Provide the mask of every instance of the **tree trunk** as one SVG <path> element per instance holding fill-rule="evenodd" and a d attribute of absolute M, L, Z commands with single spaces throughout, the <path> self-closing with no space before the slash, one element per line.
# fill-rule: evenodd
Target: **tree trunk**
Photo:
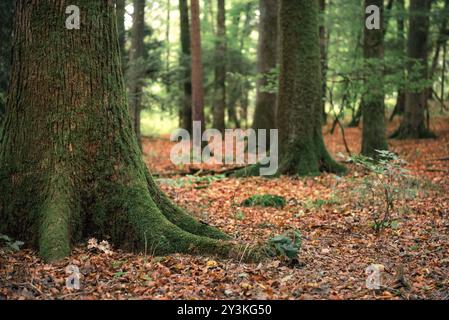
<path fill-rule="evenodd" d="M 38 248 L 41 256 L 48 262 L 67 256 L 73 244 L 90 237 L 109 240 L 119 248 L 141 250 L 148 248 L 153 254 L 166 254 L 175 252 L 237 255 L 241 247 L 217 239 L 227 238 L 223 233 L 192 218 L 176 206 L 159 190 L 142 160 L 128 113 L 123 77 L 120 68 L 115 11 L 111 1 L 78 1 L 81 14 L 81 30 L 69 30 L 65 28 L 65 8 L 71 3 L 67 0 L 17 1 L 13 44 L 12 77 L 5 128 L 0 137 L 0 232 L 25 241 L 28 246 Z M 42 15 L 47 19 L 34 19 Z"/>
<path fill-rule="evenodd" d="M 216 45 L 215 68 L 215 103 L 213 107 L 213 127 L 223 133 L 225 130 L 225 120 L 226 98 L 226 37 L 225 14 L 225 0 L 217 0 L 217 24 Z"/>
<path fill-rule="evenodd" d="M 280 71 L 278 105 L 279 150 L 280 154 L 279 165 L 279 173 L 284 174 L 315 175 L 322 171 L 333 172 L 341 172 L 345 169 L 335 162 L 329 154 L 324 144 L 321 128 L 322 121 L 321 94 L 320 48 L 319 43 L 319 10 L 318 1 L 302 1 L 280 0 L 280 34 L 281 38 Z"/>
<path fill-rule="evenodd" d="M 141 120 L 142 100 L 144 81 L 144 77 L 146 66 L 144 56 L 144 33 L 145 23 L 144 19 L 145 11 L 145 0 L 134 0 L 133 24 L 132 29 L 132 38 L 130 51 L 129 55 L 128 82 L 129 110 L 133 126 L 140 150 L 142 148 L 141 133 Z"/>
<path fill-rule="evenodd" d="M 366 91 L 362 99 L 362 114 L 363 122 L 362 145 L 362 155 L 369 156 L 375 158 L 379 155 L 375 150 L 388 150 L 388 145 L 386 137 L 385 118 L 385 111 L 383 77 L 384 40 L 383 19 L 384 9 L 383 0 L 365 0 L 365 7 L 374 5 L 381 9 L 381 28 L 370 30 L 364 26 L 364 44 L 365 76 L 365 85 Z"/>
<path fill-rule="evenodd" d="M 431 0 L 410 0 L 410 15 L 407 50 L 409 59 L 411 60 L 408 64 L 408 69 L 409 79 L 412 72 L 416 73 L 415 69 L 419 66 L 420 72 L 418 81 L 420 81 L 428 79 L 428 49 L 429 27 Z M 425 124 L 425 113 L 427 105 L 427 89 L 424 88 L 418 92 L 409 90 L 406 93 L 406 99 L 404 116 L 399 128 L 392 137 L 401 139 L 414 138 L 430 138 L 435 136 L 429 131 Z"/>
<path fill-rule="evenodd" d="M 252 127 L 255 129 L 273 129 L 277 126 L 275 122 L 276 116 L 276 102 L 277 94 L 263 91 L 262 88 L 268 84 L 267 79 L 267 74 L 271 71 L 276 68 L 277 64 L 278 36 L 278 0 L 260 0 L 259 5 L 260 15 L 259 28 L 258 51 L 257 72 L 259 76 L 257 83 L 256 105 Z"/>
<path fill-rule="evenodd" d="M 192 133 L 192 93 L 191 70 L 191 55 L 190 32 L 189 15 L 188 0 L 179 0 L 180 22 L 181 48 L 182 53 L 181 64 L 184 70 L 183 91 L 184 91 L 182 107 L 182 128 L 186 129 L 190 133 Z"/>
<path fill-rule="evenodd" d="M 116 2 L 117 27 L 118 31 L 118 37 L 121 57 L 122 63 L 122 69 L 125 73 L 125 69 L 127 64 L 127 54 L 125 48 L 126 41 L 125 18 L 126 9 L 125 8 L 126 5 L 125 0 L 115 0 Z"/>
<path fill-rule="evenodd" d="M 326 23 L 325 19 L 326 11 L 326 0 L 319 0 L 320 11 L 321 19 L 319 30 L 320 38 L 320 53 L 321 61 L 322 83 L 322 103 L 321 101 L 322 108 L 323 124 L 325 124 L 327 119 L 326 108 L 326 99 L 327 93 L 326 95 L 327 87 L 327 71 L 328 67 L 327 56 L 329 37 L 328 30 L 326 30 Z"/>
<path fill-rule="evenodd" d="M 406 40 L 405 37 L 405 21 L 404 17 L 405 13 L 405 0 L 396 0 L 398 14 L 397 21 L 397 34 L 401 55 L 405 55 Z M 402 115 L 405 110 L 405 92 L 403 88 L 399 88 L 398 90 L 396 104 L 392 113 L 390 117 L 389 121 L 393 121 L 394 117 L 397 115 Z M 384 34 L 385 36 L 385 31 Z"/>
<path fill-rule="evenodd" d="M 5 111 L 6 97 L 9 85 L 10 65 L 11 37 L 12 26 L 13 6 L 13 1 L 2 1 L 0 4 L 0 39 L 3 39 L 0 43 L 0 132 L 1 130 Z"/>
<path fill-rule="evenodd" d="M 191 0 L 191 30 L 190 34 L 191 38 L 192 76 L 192 121 L 200 121 L 203 128 L 204 124 L 204 101 L 203 78 L 203 73 L 201 53 L 201 33 L 199 11 L 199 0 Z"/>

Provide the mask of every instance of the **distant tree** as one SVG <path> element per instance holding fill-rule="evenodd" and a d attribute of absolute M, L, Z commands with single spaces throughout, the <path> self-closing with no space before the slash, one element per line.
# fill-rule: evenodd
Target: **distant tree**
<path fill-rule="evenodd" d="M 22 240 L 30 247 L 37 248 L 45 261 L 54 261 L 69 255 L 72 245 L 90 237 L 109 240 L 115 247 L 132 250 L 150 250 L 152 254 L 187 253 L 206 253 L 239 257 L 252 250 L 220 240 L 227 237 L 216 229 L 195 220 L 175 205 L 160 191 L 143 161 L 129 118 L 123 77 L 120 67 L 118 39 L 114 6 L 108 1 L 78 0 L 81 16 L 81 30 L 66 30 L 64 9 L 70 2 L 63 0 L 47 1 L 16 1 L 10 97 L 7 104 L 7 119 L 0 143 L 0 232 Z M 32 18 L 46 16 L 46 21 Z"/>
<path fill-rule="evenodd" d="M 226 51 L 226 35 L 225 4 L 225 0 L 217 0 L 217 29 L 216 40 L 215 73 L 215 103 L 213 107 L 213 127 L 224 133 L 225 129 L 225 120 L 226 98 L 226 62 L 227 58 Z"/>
<path fill-rule="evenodd" d="M 428 56 L 428 49 L 430 20 L 431 0 L 410 0 L 410 12 L 408 38 L 407 53 L 409 61 L 407 69 L 409 79 L 416 81 L 425 81 L 429 79 Z M 407 90 L 406 95 L 405 112 L 399 128 L 393 135 L 394 138 L 404 139 L 411 138 L 429 138 L 434 136 L 426 126 L 425 119 L 425 113 L 427 106 L 428 90 L 423 86 L 419 86 L 421 89 L 412 88 Z"/>
<path fill-rule="evenodd" d="M 256 104 L 252 128 L 257 129 L 271 129 L 275 128 L 276 108 L 276 101 L 277 97 L 276 93 L 267 90 L 268 80 L 268 74 L 277 68 L 278 35 L 278 0 L 259 0 L 259 7 L 260 14 L 259 29 L 258 50 L 257 63 L 257 71 L 258 75 L 257 86 Z"/>
<path fill-rule="evenodd" d="M 189 13 L 188 0 L 180 0 L 179 3 L 180 20 L 181 54 L 181 65 L 184 71 L 182 84 L 183 88 L 182 104 L 181 121 L 182 127 L 192 133 L 192 93 L 191 70 L 191 55 L 190 32 Z"/>
<path fill-rule="evenodd" d="M 364 24 L 364 42 L 363 46 L 364 50 L 365 68 L 365 91 L 362 100 L 363 134 L 362 135 L 362 154 L 366 156 L 375 157 L 379 154 L 375 150 L 388 150 L 388 145 L 386 137 L 385 118 L 384 88 L 383 81 L 384 76 L 383 72 L 384 44 L 384 19 L 383 21 L 384 7 L 383 0 L 365 0 L 365 8 L 374 5 L 380 9 L 380 21 L 381 25 L 380 29 L 368 29 Z"/>
<path fill-rule="evenodd" d="M 201 122 L 202 126 L 205 126 L 204 121 L 204 100 L 203 77 L 202 57 L 201 50 L 201 38 L 200 13 L 199 0 L 191 0 L 190 6 L 191 14 L 191 27 L 190 31 L 191 43 L 191 55 L 192 61 L 191 65 L 192 69 L 192 120 Z"/>
<path fill-rule="evenodd" d="M 280 42 L 281 46 L 280 61 L 280 71 L 278 101 L 278 118 L 277 125 L 279 129 L 279 173 L 284 174 L 315 175 L 322 171 L 333 172 L 341 172 L 345 169 L 335 162 L 329 154 L 324 144 L 321 128 L 322 124 L 322 115 L 321 94 L 322 86 L 320 64 L 319 27 L 319 6 L 318 1 L 302 1 L 280 0 Z"/>
<path fill-rule="evenodd" d="M 128 84 L 129 110 L 137 140 L 139 147 L 142 148 L 141 133 L 141 120 L 142 100 L 144 81 L 145 70 L 146 66 L 145 61 L 144 43 L 145 23 L 144 19 L 145 13 L 145 0 L 134 0 L 133 20 L 131 46 L 129 56 L 129 64 L 127 80 Z"/>

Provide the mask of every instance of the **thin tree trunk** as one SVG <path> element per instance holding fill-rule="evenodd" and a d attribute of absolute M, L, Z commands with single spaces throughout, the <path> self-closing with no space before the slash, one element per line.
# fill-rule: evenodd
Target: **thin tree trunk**
<path fill-rule="evenodd" d="M 300 1 L 280 0 L 280 35 L 281 39 L 280 72 L 278 100 L 279 156 L 279 173 L 284 174 L 315 175 L 322 171 L 333 172 L 341 172 L 345 169 L 335 162 L 326 150 L 321 132 L 322 116 L 321 94 L 322 87 L 320 65 L 319 26 L 319 8 L 318 1 Z"/>
<path fill-rule="evenodd" d="M 257 86 L 256 105 L 252 127 L 255 129 L 272 129 L 276 127 L 275 118 L 276 120 L 276 104 L 277 94 L 264 91 L 263 88 L 268 85 L 267 74 L 275 69 L 277 65 L 278 35 L 278 0 L 260 0 L 259 5 L 260 16 L 259 29 L 257 71 L 259 77 L 257 81 Z"/>
<path fill-rule="evenodd" d="M 65 28 L 65 9 L 71 2 L 64 0 L 17 2 L 13 42 L 14 46 L 11 88 L 7 106 L 7 119 L 0 140 L 0 232 L 25 241 L 29 247 L 38 248 L 41 256 L 48 262 L 70 255 L 71 246 L 88 237 L 108 239 L 118 248 L 142 250 L 148 246 L 156 255 L 176 252 L 195 253 L 215 253 L 225 256 L 241 256 L 244 248 L 218 240 L 226 237 L 223 233 L 195 220 L 178 208 L 159 190 L 144 163 L 133 132 L 128 112 L 123 78 L 120 66 L 115 11 L 110 1 L 79 1 L 81 16 L 81 29 L 73 31 Z M 33 19 L 45 15 L 46 19 Z"/>
<path fill-rule="evenodd" d="M 397 35 L 401 50 L 401 54 L 406 55 L 406 49 L 405 26 L 405 21 L 404 17 L 405 13 L 405 0 L 396 0 L 397 8 L 399 12 L 397 19 L 398 32 Z M 390 117 L 389 121 L 393 121 L 394 117 L 397 115 L 403 115 L 405 108 L 405 92 L 403 88 L 399 88 L 398 90 L 396 103 L 393 111 Z M 402 75 L 404 76 L 405 71 Z"/>
<path fill-rule="evenodd" d="M 182 106 L 182 128 L 188 130 L 192 134 L 192 98 L 191 65 L 191 54 L 190 31 L 188 0 L 179 0 L 180 22 L 181 50 L 182 51 L 181 64 L 184 70 L 183 90 L 184 92 Z"/>
<path fill-rule="evenodd" d="M 328 66 L 327 57 L 327 52 L 328 48 L 327 47 L 329 42 L 328 33 L 326 29 L 325 15 L 326 13 L 326 0 L 319 0 L 320 11 L 321 19 L 319 30 L 320 38 L 320 54 L 321 60 L 322 82 L 322 108 L 323 124 L 325 124 L 327 117 L 326 110 L 327 82 L 327 70 Z"/>
<path fill-rule="evenodd" d="M 129 109 L 133 126 L 139 147 L 142 148 L 141 133 L 141 120 L 142 100 L 144 80 L 144 71 L 146 67 L 144 56 L 144 31 L 145 23 L 144 19 L 145 13 L 145 0 L 134 0 L 133 24 L 132 29 L 132 36 L 131 47 L 129 55 L 128 81 Z"/>
<path fill-rule="evenodd" d="M 203 73 L 201 53 L 201 34 L 200 19 L 199 15 L 200 9 L 198 0 L 191 0 L 191 4 L 190 8 L 191 12 L 191 28 L 190 32 L 191 40 L 192 76 L 192 120 L 201 122 L 202 127 L 205 126 L 204 121 L 204 100 L 203 77 Z"/>
<path fill-rule="evenodd" d="M 225 0 L 217 0 L 217 25 L 215 67 L 215 103 L 213 107 L 213 127 L 223 133 L 225 130 L 225 120 L 226 98 L 226 37 L 225 14 Z"/>

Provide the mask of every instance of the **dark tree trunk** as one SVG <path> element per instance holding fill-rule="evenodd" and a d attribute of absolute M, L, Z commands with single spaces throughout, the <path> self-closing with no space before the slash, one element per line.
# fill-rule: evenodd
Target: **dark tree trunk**
<path fill-rule="evenodd" d="M 278 0 L 260 0 L 259 5 L 260 15 L 259 28 L 258 51 L 257 72 L 259 76 L 257 83 L 257 89 L 256 104 L 252 128 L 257 129 L 272 129 L 276 127 L 275 118 L 276 120 L 276 104 L 277 94 L 263 91 L 262 88 L 268 84 L 266 75 L 277 67 L 278 34 Z"/>
<path fill-rule="evenodd" d="M 139 147 L 142 148 L 141 133 L 141 120 L 142 100 L 144 81 L 145 68 L 146 68 L 144 56 L 144 33 L 145 23 L 144 19 L 145 13 L 145 0 L 134 0 L 133 24 L 132 29 L 132 38 L 129 56 L 129 64 L 127 80 L 128 82 L 129 110 L 133 126 Z"/>
<path fill-rule="evenodd" d="M 407 50 L 409 59 L 412 61 L 408 63 L 408 70 L 409 78 L 418 65 L 420 69 L 420 75 L 419 80 L 424 80 L 428 79 L 429 70 L 428 69 L 428 46 L 431 0 L 410 0 L 410 15 Z M 425 88 L 418 92 L 414 91 L 406 91 L 406 97 L 405 110 L 403 119 L 399 128 L 392 137 L 401 139 L 414 138 L 430 138 L 435 136 L 426 128 L 425 119 L 425 113 L 427 106 L 428 90 Z"/>
<path fill-rule="evenodd" d="M 328 67 L 327 56 L 329 37 L 328 29 L 326 31 L 326 23 L 325 19 L 326 9 L 326 0 L 319 0 L 320 11 L 321 19 L 319 30 L 320 38 L 320 53 L 321 61 L 322 83 L 322 108 L 323 124 L 325 124 L 327 119 L 326 108 L 325 109 L 326 104 L 327 80 L 327 71 Z"/>
<path fill-rule="evenodd" d="M 180 22 L 181 48 L 182 51 L 181 64 L 184 69 L 183 91 L 184 91 L 182 107 L 182 128 L 187 129 L 191 134 L 192 130 L 192 94 L 191 71 L 191 54 L 190 31 L 188 0 L 179 0 Z"/>
<path fill-rule="evenodd" d="M 401 54 L 404 55 L 406 54 L 406 49 L 405 26 L 405 21 L 404 17 L 405 13 L 405 0 L 396 0 L 396 4 L 398 13 L 397 22 L 397 35 Z M 403 88 L 399 88 L 398 90 L 396 103 L 393 111 L 390 117 L 390 121 L 393 121 L 394 117 L 398 115 L 402 115 L 405 110 L 405 92 Z"/>
<path fill-rule="evenodd" d="M 191 0 L 191 31 L 190 29 L 191 42 L 192 72 L 192 121 L 200 121 L 203 128 L 204 124 L 204 100 L 203 77 L 203 73 L 201 53 L 201 35 L 200 20 L 199 13 L 200 15 L 199 0 Z"/>
<path fill-rule="evenodd" d="M 215 103 L 213 107 L 213 127 L 223 133 L 225 130 L 225 120 L 226 98 L 226 37 L 225 14 L 225 0 L 217 0 L 217 26 L 216 43 L 215 70 Z"/>
<path fill-rule="evenodd" d="M 13 1 L 0 1 L 0 39 L 2 40 L 0 43 L 0 132 L 2 127 L 2 122 L 4 118 L 6 99 L 6 95 L 9 87 L 10 63 L 11 39 L 12 24 L 13 10 Z"/>
<path fill-rule="evenodd" d="M 322 84 L 321 80 L 319 34 L 319 10 L 318 1 L 302 1 L 280 0 L 280 40 L 281 44 L 280 63 L 280 75 L 278 99 L 278 106 L 279 150 L 280 154 L 279 165 L 279 173 L 286 174 L 315 175 L 322 171 L 333 172 L 341 172 L 345 169 L 335 162 L 329 154 L 324 144 L 321 128 L 322 120 L 321 90 Z"/>
<path fill-rule="evenodd" d="M 234 254 L 242 248 L 217 239 L 225 238 L 223 233 L 195 220 L 174 205 L 158 188 L 143 162 L 129 118 L 123 78 L 120 66 L 115 10 L 110 1 L 78 1 L 81 14 L 81 30 L 69 30 L 65 28 L 65 8 L 72 2 L 64 0 L 17 1 L 14 31 L 12 77 L 10 93 L 8 98 L 5 128 L 0 137 L 0 232 L 25 241 L 28 246 L 38 248 L 41 255 L 47 262 L 67 256 L 73 244 L 90 237 L 109 240 L 119 248 L 142 250 L 148 246 L 156 254 L 166 254 L 171 252 Z M 34 19 L 43 15 L 47 19 Z"/>
<path fill-rule="evenodd" d="M 122 69 L 124 72 L 127 64 L 127 54 L 125 48 L 126 41 L 125 18 L 126 9 L 125 11 L 126 0 L 115 0 L 116 2 L 117 27 L 118 31 L 118 37 L 121 57 L 122 63 Z"/>
<path fill-rule="evenodd" d="M 365 0 L 365 7 L 375 5 L 380 8 L 381 14 L 381 28 L 370 30 L 364 26 L 364 42 L 365 78 L 365 85 L 366 91 L 362 99 L 362 113 L 363 123 L 362 146 L 362 155 L 369 156 L 375 158 L 379 155 L 375 150 L 387 150 L 388 146 L 385 129 L 385 111 L 383 77 L 383 67 L 378 67 L 383 65 L 384 49 L 383 10 L 384 12 L 383 0 Z"/>

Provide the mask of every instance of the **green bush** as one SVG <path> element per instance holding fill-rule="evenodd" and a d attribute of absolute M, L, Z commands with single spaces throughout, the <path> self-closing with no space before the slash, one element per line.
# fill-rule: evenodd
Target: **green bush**
<path fill-rule="evenodd" d="M 290 260 L 296 259 L 302 244 L 302 237 L 300 232 L 296 230 L 292 230 L 282 235 L 275 236 L 268 241 L 268 244 L 271 251 L 271 255 L 275 255 L 282 256 Z"/>
<path fill-rule="evenodd" d="M 265 207 L 269 207 L 282 208 L 286 205 L 286 201 L 284 197 L 279 196 L 275 195 L 265 194 L 263 195 L 254 195 L 247 199 L 242 202 L 242 206 L 249 207 L 260 206 Z"/>

